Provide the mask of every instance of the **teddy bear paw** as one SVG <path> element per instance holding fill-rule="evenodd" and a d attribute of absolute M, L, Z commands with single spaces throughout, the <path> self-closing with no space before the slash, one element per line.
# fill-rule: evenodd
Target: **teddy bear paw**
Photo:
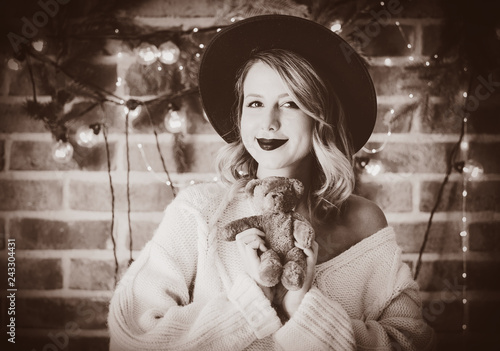
<path fill-rule="evenodd" d="M 293 261 L 290 261 L 285 264 L 283 272 L 281 281 L 284 287 L 289 290 L 293 291 L 298 290 L 303 287 L 302 286 L 304 282 L 305 272 L 303 268 L 298 263 Z"/>

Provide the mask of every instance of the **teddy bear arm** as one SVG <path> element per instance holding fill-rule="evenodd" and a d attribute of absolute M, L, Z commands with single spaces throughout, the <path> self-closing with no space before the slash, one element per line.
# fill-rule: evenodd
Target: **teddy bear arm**
<path fill-rule="evenodd" d="M 231 222 L 226 225 L 223 229 L 221 235 L 224 240 L 231 241 L 235 240 L 235 236 L 245 230 L 252 228 L 256 228 L 263 231 L 262 224 L 262 219 L 260 215 L 255 215 L 257 216 L 252 216 L 238 219 Z"/>
<path fill-rule="evenodd" d="M 300 217 L 294 218 L 294 228 L 293 235 L 295 239 L 301 247 L 306 248 L 310 248 L 315 237 L 315 233 L 312 227 L 303 217 L 299 215 Z"/>

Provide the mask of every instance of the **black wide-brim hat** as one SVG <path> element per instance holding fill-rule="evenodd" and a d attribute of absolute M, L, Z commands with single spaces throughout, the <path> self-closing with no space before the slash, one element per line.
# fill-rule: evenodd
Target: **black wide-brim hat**
<path fill-rule="evenodd" d="M 372 80 L 363 60 L 347 42 L 329 29 L 315 22 L 303 18 L 284 15 L 262 15 L 241 20 L 223 29 L 215 35 L 203 54 L 199 72 L 199 89 L 204 110 L 215 131 L 228 143 L 238 140 L 238 129 L 231 117 L 233 107 L 237 98 L 235 87 L 237 72 L 251 56 L 252 52 L 276 48 L 293 51 L 305 58 L 330 85 L 338 96 L 346 117 L 347 127 L 352 139 L 352 144 L 355 151 L 360 150 L 369 138 L 375 125 L 377 109 L 376 95 Z"/>

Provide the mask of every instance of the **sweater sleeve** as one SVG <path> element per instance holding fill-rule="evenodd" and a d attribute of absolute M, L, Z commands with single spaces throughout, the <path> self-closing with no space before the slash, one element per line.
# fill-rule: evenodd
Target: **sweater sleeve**
<path fill-rule="evenodd" d="M 381 291 L 373 306 L 367 309 L 362 319 L 351 319 L 342 305 L 313 286 L 305 296 L 299 308 L 294 315 L 274 336 L 276 342 L 285 350 L 322 350 L 326 349 L 341 350 L 405 350 L 409 351 L 432 350 L 435 342 L 433 330 L 425 322 L 422 316 L 421 305 L 417 283 L 412 279 L 410 271 L 406 264 L 402 263 L 397 254 L 393 262 L 392 272 L 386 272 L 386 276 L 392 276 L 388 282 L 386 291 Z"/>
<path fill-rule="evenodd" d="M 357 344 L 358 350 L 373 350 L 374 346 L 398 350 L 418 351 L 431 350 L 435 347 L 434 331 L 424 320 L 422 314 L 422 309 L 418 286 L 411 276 L 411 272 L 406 264 L 399 262 L 396 278 L 397 283 L 390 298 L 385 304 L 384 308 L 368 315 L 365 320 L 353 320 L 353 327 Z"/>
<path fill-rule="evenodd" d="M 245 275 L 239 276 L 227 294 L 223 290 L 209 298 L 192 301 L 192 291 L 197 269 L 199 233 L 196 229 L 185 230 L 201 220 L 193 211 L 182 210 L 177 206 L 170 205 L 153 239 L 149 242 L 121 280 L 110 302 L 108 321 L 110 336 L 110 350 L 241 350 L 258 338 L 263 338 L 275 332 L 281 325 L 279 318 L 264 294 L 251 278 Z"/>
<path fill-rule="evenodd" d="M 296 312 L 290 320 L 279 330 L 274 335 L 275 342 L 280 345 L 283 350 L 343 350 L 347 351 L 356 349 L 355 338 L 351 320 L 347 313 L 341 305 L 327 297 L 316 287 L 312 287 L 306 294 L 301 304 Z"/>

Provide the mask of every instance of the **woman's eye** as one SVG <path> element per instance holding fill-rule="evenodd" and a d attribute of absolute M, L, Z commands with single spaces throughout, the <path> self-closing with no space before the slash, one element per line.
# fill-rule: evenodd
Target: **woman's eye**
<path fill-rule="evenodd" d="M 249 107 L 254 108 L 258 107 L 262 107 L 262 103 L 258 101 L 253 101 L 248 104 L 246 105 Z"/>
<path fill-rule="evenodd" d="M 283 107 L 295 109 L 298 109 L 299 108 L 295 102 L 291 101 L 288 101 L 284 103 L 283 102 L 282 107 Z"/>

